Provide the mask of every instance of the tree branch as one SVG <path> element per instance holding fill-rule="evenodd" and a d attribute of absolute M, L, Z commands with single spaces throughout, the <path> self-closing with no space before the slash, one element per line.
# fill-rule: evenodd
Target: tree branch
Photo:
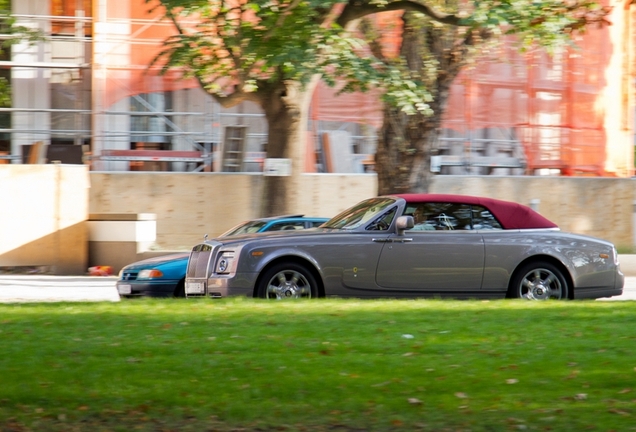
<path fill-rule="evenodd" d="M 286 19 L 296 7 L 300 4 L 302 0 L 293 0 L 279 15 L 279 16 L 274 27 L 267 32 L 263 37 L 264 40 L 268 40 L 276 29 L 284 26 L 284 23 Z"/>
<path fill-rule="evenodd" d="M 427 5 L 414 0 L 403 0 L 391 1 L 381 5 L 369 4 L 367 0 L 349 0 L 337 20 L 338 24 L 344 28 L 349 24 L 361 18 L 377 13 L 389 11 L 400 11 L 420 13 L 439 23 L 460 27 L 471 26 L 472 22 L 471 17 L 461 16 L 457 13 L 453 14 L 441 12 Z M 579 15 L 578 19 L 565 28 L 576 31 L 590 24 L 608 25 L 607 15 L 611 12 L 611 6 L 602 7 L 595 10 L 589 9 L 589 4 L 584 0 L 574 0 L 571 2 L 563 5 L 563 12 Z M 536 20 L 531 25 L 540 25 L 547 18 L 543 17 Z"/>
<path fill-rule="evenodd" d="M 364 35 L 373 56 L 384 61 L 386 60 L 382 49 L 383 48 L 380 37 L 379 38 L 377 34 L 377 30 L 368 20 L 364 19 L 360 21 L 359 29 Z"/>
<path fill-rule="evenodd" d="M 369 15 L 382 12 L 403 10 L 402 11 L 418 12 L 423 14 L 438 22 L 456 26 L 463 26 L 464 18 L 456 14 L 451 14 L 440 12 L 426 5 L 415 1 L 407 0 L 399 0 L 380 5 L 373 5 L 366 3 L 362 4 L 358 2 L 350 1 L 344 8 L 336 22 L 343 28 L 351 22 Z"/>
<path fill-rule="evenodd" d="M 239 89 L 235 88 L 235 89 L 232 93 L 224 95 L 220 95 L 213 92 L 206 92 L 209 94 L 224 108 L 230 108 L 247 99 L 249 99 L 248 94 L 243 92 Z"/>

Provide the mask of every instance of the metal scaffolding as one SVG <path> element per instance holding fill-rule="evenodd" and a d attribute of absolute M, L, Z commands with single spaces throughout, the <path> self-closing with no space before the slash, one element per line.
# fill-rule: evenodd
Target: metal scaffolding
<path fill-rule="evenodd" d="M 174 29 L 157 11 L 149 14 L 145 0 L 49 0 L 49 10 L 42 11 L 40 0 L 13 1 L 14 14 L 20 24 L 41 29 L 48 37 L 33 45 L 22 43 L 12 47 L 10 57 L 0 59 L 0 66 L 13 90 L 12 106 L 0 108 L 0 161 L 23 161 L 30 145 L 42 143 L 46 146 L 80 146 L 95 170 L 168 170 L 183 171 L 222 170 L 221 155 L 226 128 L 236 126 L 246 127 L 243 171 L 259 171 L 266 147 L 267 125 L 260 107 L 247 102 L 226 110 L 200 88 L 198 82 L 183 79 L 175 72 L 162 76 L 148 64 Z M 633 83 L 622 89 L 623 100 L 619 106 L 622 125 L 615 134 L 608 119 L 615 103 L 610 92 L 614 57 L 620 56 L 633 81 L 633 31 L 629 25 L 618 30 L 594 29 L 576 41 L 580 48 L 563 51 L 552 58 L 542 53 L 520 54 L 510 46 L 503 46 L 496 59 L 486 58 L 462 73 L 453 84 L 439 147 L 431 165 L 440 174 L 502 174 L 631 175 L 633 171 Z M 327 164 L 321 158 L 321 140 L 327 132 L 350 148 L 347 154 L 356 161 L 352 170 L 368 169 L 363 163 L 373 156 L 382 112 L 377 94 L 336 96 L 332 90 L 321 84 L 313 95 L 311 121 L 308 125 L 309 151 L 317 154 L 310 171 L 327 171 Z M 383 44 L 399 43 L 399 30 L 388 15 L 391 31 L 383 34 Z M 630 10 L 617 11 L 629 23 L 633 18 Z"/>

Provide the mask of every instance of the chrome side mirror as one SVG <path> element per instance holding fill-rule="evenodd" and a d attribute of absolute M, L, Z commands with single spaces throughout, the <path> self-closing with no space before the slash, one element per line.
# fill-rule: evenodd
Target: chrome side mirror
<path fill-rule="evenodd" d="M 396 222 L 397 234 L 400 236 L 404 235 L 404 231 L 410 229 L 414 227 L 414 220 L 412 216 L 399 216 Z"/>

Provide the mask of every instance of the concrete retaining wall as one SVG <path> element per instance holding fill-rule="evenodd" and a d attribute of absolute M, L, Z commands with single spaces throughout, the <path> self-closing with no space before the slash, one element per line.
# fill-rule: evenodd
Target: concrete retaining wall
<path fill-rule="evenodd" d="M 244 220 L 260 217 L 259 211 L 262 192 L 262 176 L 258 174 L 208 173 L 146 173 L 142 172 L 102 173 L 92 172 L 91 176 L 90 213 L 153 213 L 157 215 L 157 249 L 188 250 L 207 234 L 211 237 L 218 235 Z M 307 175 L 302 177 L 293 212 L 313 216 L 332 216 L 358 201 L 376 195 L 376 175 L 371 174 L 329 175 Z"/>
<path fill-rule="evenodd" d="M 549 219 L 557 223 L 562 230 L 599 237 L 611 241 L 621 249 L 630 249 L 634 244 L 634 224 L 635 180 L 622 178 L 556 177 L 531 177 L 527 176 L 509 177 L 486 176 L 482 177 L 456 176 L 437 176 L 432 191 L 443 193 L 455 193 L 493 197 L 517 202 L 528 205 L 538 200 L 538 211 Z"/>
<path fill-rule="evenodd" d="M 87 166 L 79 165 L 8 165 L 0 165 L 0 268 L 9 269 L 19 267 L 39 269 L 59 274 L 85 274 L 87 267 L 88 241 L 86 221 L 88 214 L 88 197 L 90 182 Z"/>
<path fill-rule="evenodd" d="M 88 262 L 87 215 L 101 213 L 132 214 L 151 213 L 156 215 L 156 241 L 149 251 L 188 250 L 206 235 L 215 236 L 244 220 L 259 217 L 260 201 L 262 194 L 262 176 L 257 174 L 141 172 L 89 172 L 84 165 L 0 165 L 0 267 L 15 266 L 50 266 L 57 274 L 84 274 L 89 266 L 111 264 L 99 262 Z M 479 195 L 510 200 L 526 204 L 535 203 L 539 212 L 558 224 L 562 230 L 591 235 L 612 241 L 624 253 L 634 246 L 634 180 L 613 178 L 439 176 L 434 178 L 430 192 Z M 375 174 L 306 174 L 300 178 L 293 211 L 305 215 L 331 217 L 358 201 L 376 195 L 377 181 Z"/>
<path fill-rule="evenodd" d="M 91 172 L 90 213 L 155 213 L 157 217 L 157 249 L 187 249 L 201 239 L 204 234 L 217 235 L 241 221 L 259 216 L 259 204 L 262 188 L 260 175 L 212 173 L 101 173 Z M 478 195 L 510 200 L 526 204 L 537 203 L 538 211 L 558 224 L 562 230 L 600 237 L 611 241 L 621 248 L 631 248 L 634 243 L 633 220 L 634 180 L 612 178 L 460 176 L 436 176 L 430 192 Z M 376 194 L 377 180 L 374 174 L 335 175 L 331 174 L 305 174 L 301 180 L 294 212 L 315 216 L 332 216 L 358 201 Z"/>
<path fill-rule="evenodd" d="M 98 214 L 89 214 L 88 228 L 89 238 L 88 260 L 91 265 L 106 265 L 111 268 L 113 272 L 117 272 L 127 264 L 146 258 L 142 255 L 149 250 L 156 242 L 156 215 L 148 213 L 141 213 L 137 214 L 131 213 L 100 213 Z"/>

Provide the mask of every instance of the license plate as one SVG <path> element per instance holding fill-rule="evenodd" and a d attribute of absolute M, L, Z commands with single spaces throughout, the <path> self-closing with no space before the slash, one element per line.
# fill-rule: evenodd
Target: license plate
<path fill-rule="evenodd" d="M 131 293 L 131 285 L 129 284 L 118 284 L 117 287 L 118 291 L 120 295 L 130 295 Z"/>
<path fill-rule="evenodd" d="M 185 287 L 186 294 L 203 294 L 205 291 L 205 286 L 203 282 L 186 282 Z"/>

